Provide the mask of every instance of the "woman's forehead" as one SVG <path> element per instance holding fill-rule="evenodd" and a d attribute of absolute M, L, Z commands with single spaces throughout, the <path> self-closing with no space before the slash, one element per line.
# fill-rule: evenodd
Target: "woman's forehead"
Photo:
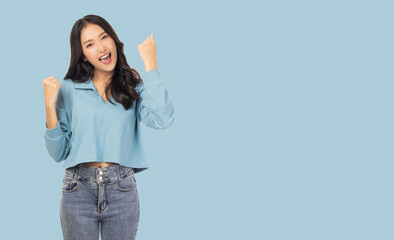
<path fill-rule="evenodd" d="M 92 38 L 96 38 L 97 37 L 102 33 L 104 32 L 103 28 L 96 24 L 88 24 L 84 26 L 84 27 L 81 31 L 81 41 L 83 42 Z"/>

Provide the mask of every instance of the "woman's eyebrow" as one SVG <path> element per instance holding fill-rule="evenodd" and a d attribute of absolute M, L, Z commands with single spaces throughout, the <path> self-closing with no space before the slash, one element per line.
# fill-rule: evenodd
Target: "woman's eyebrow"
<path fill-rule="evenodd" d="M 81 45 L 83 45 L 88 42 L 93 40 L 91 39 L 87 40 Z M 97 36 L 99 37 L 107 32 L 104 32 L 106 31 L 103 32 Z"/>

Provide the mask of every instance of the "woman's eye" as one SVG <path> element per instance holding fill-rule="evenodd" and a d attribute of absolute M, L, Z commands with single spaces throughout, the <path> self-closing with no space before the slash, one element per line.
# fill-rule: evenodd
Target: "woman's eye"
<path fill-rule="evenodd" d="M 107 36 L 109 35 L 105 35 L 105 37 L 104 35 L 102 39 L 109 37 Z M 90 48 L 88 47 L 92 44 L 89 44 L 85 47 Z"/>

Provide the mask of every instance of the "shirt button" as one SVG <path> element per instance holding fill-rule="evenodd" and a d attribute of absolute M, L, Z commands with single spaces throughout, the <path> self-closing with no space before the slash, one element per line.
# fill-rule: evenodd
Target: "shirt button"
<path fill-rule="evenodd" d="M 101 175 L 99 178 L 99 180 L 102 180 L 103 179 Z"/>
<path fill-rule="evenodd" d="M 102 175 L 104 173 L 101 171 L 99 171 L 99 175 Z"/>

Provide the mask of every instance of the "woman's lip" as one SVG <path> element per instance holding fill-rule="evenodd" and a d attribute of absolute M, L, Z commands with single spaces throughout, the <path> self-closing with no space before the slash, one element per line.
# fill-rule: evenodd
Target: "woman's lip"
<path fill-rule="evenodd" d="M 110 54 L 108 62 L 106 62 L 99 60 L 101 62 L 106 65 L 110 64 L 112 60 L 112 56 Z"/>

